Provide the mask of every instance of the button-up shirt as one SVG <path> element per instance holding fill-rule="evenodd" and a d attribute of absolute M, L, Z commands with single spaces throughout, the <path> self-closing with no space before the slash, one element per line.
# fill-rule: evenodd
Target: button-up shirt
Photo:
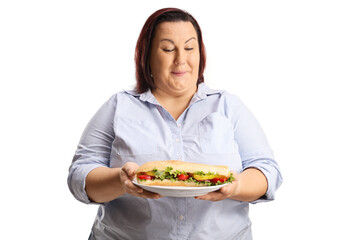
<path fill-rule="evenodd" d="M 69 170 L 68 185 L 75 198 L 87 204 L 94 203 L 89 200 L 85 190 L 85 180 L 88 173 L 96 167 L 121 167 L 127 162 L 134 162 L 140 165 L 148 161 L 163 160 L 178 160 L 216 165 L 227 165 L 230 170 L 239 173 L 250 167 L 259 169 L 267 178 L 268 186 L 266 194 L 255 202 L 272 200 L 276 190 L 282 182 L 280 171 L 262 129 L 252 114 L 238 97 L 225 91 L 213 90 L 201 83 L 186 110 L 175 120 L 158 102 L 150 90 L 141 94 L 131 91 L 123 91 L 114 95 L 101 107 L 88 124 L 81 138 L 72 163 Z M 165 197 L 158 199 L 145 199 L 125 194 L 113 200 L 99 205 L 98 213 L 92 229 L 92 239 L 203 239 L 251 239 L 251 223 L 248 215 L 249 203 L 227 199 L 215 202 L 186 198 Z"/>

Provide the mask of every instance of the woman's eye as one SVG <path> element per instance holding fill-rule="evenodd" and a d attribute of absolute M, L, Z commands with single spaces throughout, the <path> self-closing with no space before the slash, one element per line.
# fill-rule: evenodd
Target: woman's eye
<path fill-rule="evenodd" d="M 171 52 L 175 50 L 176 49 L 163 49 L 163 51 L 167 52 Z"/>
<path fill-rule="evenodd" d="M 190 51 L 194 49 L 192 48 L 185 48 L 186 51 Z"/>

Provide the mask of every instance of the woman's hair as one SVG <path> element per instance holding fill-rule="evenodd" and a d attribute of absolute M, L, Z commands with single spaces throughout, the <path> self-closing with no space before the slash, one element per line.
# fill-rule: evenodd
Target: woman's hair
<path fill-rule="evenodd" d="M 202 35 L 200 27 L 195 19 L 188 13 L 182 10 L 175 8 L 165 8 L 159 10 L 155 12 L 148 18 L 143 27 L 140 33 L 136 46 L 135 54 L 136 74 L 136 89 L 138 93 L 142 93 L 155 88 L 154 82 L 151 76 L 150 62 L 150 54 L 152 41 L 154 37 L 156 28 L 158 24 L 165 22 L 178 22 L 180 21 L 191 22 L 195 29 L 197 34 L 199 49 L 200 58 L 199 69 L 197 84 L 204 82 L 204 78 L 203 73 L 205 68 L 206 60 L 205 47 L 202 40 Z"/>

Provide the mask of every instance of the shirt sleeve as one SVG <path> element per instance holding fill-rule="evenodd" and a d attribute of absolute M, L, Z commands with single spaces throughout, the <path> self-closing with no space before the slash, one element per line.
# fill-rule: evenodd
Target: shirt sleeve
<path fill-rule="evenodd" d="M 238 145 L 238 150 L 242 160 L 243 170 L 250 168 L 255 168 L 261 171 L 266 177 L 268 184 L 266 195 L 251 203 L 255 203 L 263 201 L 269 201 L 275 199 L 275 192 L 281 184 L 283 180 L 281 174 L 280 169 L 276 161 L 275 161 L 273 153 L 269 145 L 265 135 L 260 125 L 254 116 L 246 106 L 236 96 L 232 95 L 228 105 L 230 118 L 234 125 L 234 138 Z"/>
<path fill-rule="evenodd" d="M 77 200 L 87 204 L 92 203 L 88 197 L 85 190 L 85 180 L 89 172 L 98 167 L 109 167 L 109 163 L 111 148 L 114 137 L 113 123 L 116 106 L 116 95 L 114 95 L 100 108 L 92 118 L 86 127 L 82 135 L 76 151 L 69 169 L 68 179 L 67 180 L 69 188 L 71 192 Z"/>

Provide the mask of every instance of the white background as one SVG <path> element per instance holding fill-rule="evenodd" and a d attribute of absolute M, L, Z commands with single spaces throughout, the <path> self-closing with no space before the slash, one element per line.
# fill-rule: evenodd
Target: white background
<path fill-rule="evenodd" d="M 68 191 L 66 180 L 68 167 L 83 129 L 96 110 L 114 93 L 134 86 L 134 48 L 140 30 L 147 17 L 159 8 L 173 6 L 187 10 L 196 18 L 202 28 L 208 59 L 205 75 L 207 83 L 214 88 L 225 89 L 238 95 L 253 112 L 264 129 L 283 173 L 284 182 L 278 191 L 274 202 L 251 205 L 254 240 L 269 239 L 359 239 L 359 178 L 357 174 L 359 168 L 360 124 L 360 88 L 356 84 L 360 79 L 360 8 L 356 1 L 341 0 L 265 1 L 117 1 L 81 1 L 77 0 L 49 1 L 9 1 L 0 2 L 0 91 L 1 203 L 2 235 L 9 239 L 87 239 L 98 207 L 77 202 Z"/>

